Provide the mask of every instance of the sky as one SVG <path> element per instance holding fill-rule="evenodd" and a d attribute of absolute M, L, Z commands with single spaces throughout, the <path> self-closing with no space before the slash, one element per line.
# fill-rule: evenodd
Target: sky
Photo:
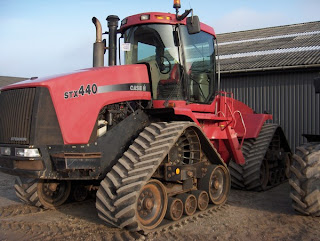
<path fill-rule="evenodd" d="M 169 12 L 174 13 L 173 0 L 161 0 L 157 1 L 143 0 L 136 1 L 132 0 L 0 0 L 0 76 L 31 77 L 37 77 L 59 74 L 81 69 L 92 67 L 92 50 L 95 39 L 95 28 L 91 20 L 94 15 L 102 22 L 103 31 L 107 31 L 106 16 L 111 15 L 118 15 L 120 19 L 135 14 L 145 12 Z M 213 27 L 217 33 L 224 33 L 276 26 L 315 21 L 319 21 L 320 0 L 226 0 L 222 1 L 214 0 L 181 0 L 182 7 L 180 11 L 182 12 L 186 9 L 193 8 L 194 14 L 199 16 L 201 21 Z"/>

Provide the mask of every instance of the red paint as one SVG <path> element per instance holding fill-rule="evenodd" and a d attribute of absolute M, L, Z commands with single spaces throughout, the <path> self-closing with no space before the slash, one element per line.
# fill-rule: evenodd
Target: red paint
<path fill-rule="evenodd" d="M 239 139 L 248 138 L 256 138 L 259 134 L 263 124 L 267 120 L 272 119 L 272 115 L 262 114 L 255 114 L 253 110 L 241 102 L 234 99 L 232 93 L 220 92 L 211 104 L 189 104 L 185 101 L 178 101 L 172 100 L 168 101 L 167 106 L 173 106 L 175 115 L 186 116 L 201 127 L 206 135 L 211 141 L 218 151 L 223 159 L 227 162 L 229 161 L 231 157 L 239 164 L 244 164 L 245 161 L 241 149 Z M 164 108 L 165 101 L 161 100 L 153 100 L 153 108 Z"/>

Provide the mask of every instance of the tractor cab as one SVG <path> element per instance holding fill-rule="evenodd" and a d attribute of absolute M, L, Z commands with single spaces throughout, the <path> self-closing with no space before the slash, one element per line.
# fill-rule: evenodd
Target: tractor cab
<path fill-rule="evenodd" d="M 152 94 L 154 100 L 182 100 L 193 103 L 211 103 L 214 97 L 214 94 L 217 89 L 217 83 L 215 57 L 215 40 L 214 31 L 208 26 L 201 24 L 198 31 L 192 31 L 185 19 L 179 21 L 174 14 L 156 13 L 145 13 L 128 17 L 122 21 L 120 30 L 123 35 L 124 41 L 121 47 L 124 52 L 124 58 L 125 64 L 146 64 L 149 68 L 149 74 L 151 78 Z M 195 22 L 199 19 L 194 19 Z"/>

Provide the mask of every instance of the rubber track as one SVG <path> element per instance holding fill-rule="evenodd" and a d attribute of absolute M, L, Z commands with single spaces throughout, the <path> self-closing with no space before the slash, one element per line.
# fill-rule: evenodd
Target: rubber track
<path fill-rule="evenodd" d="M 96 207 L 98 211 L 98 216 L 111 226 L 122 228 L 132 231 L 142 231 L 147 234 L 150 230 L 145 230 L 139 223 L 136 216 L 136 201 L 140 191 L 151 177 L 168 153 L 171 147 L 188 127 L 197 127 L 194 123 L 188 122 L 174 122 L 170 123 L 164 122 L 154 123 L 144 129 L 137 138 L 112 169 L 101 183 L 97 194 Z M 163 229 L 162 225 L 156 229 L 151 230 L 151 232 Z M 174 224 L 170 220 L 170 223 L 163 226 Z M 167 221 L 166 219 L 161 225 Z"/>
<path fill-rule="evenodd" d="M 264 124 L 260 132 L 258 137 L 255 139 L 247 140 L 244 142 L 243 149 L 244 155 L 246 162 L 243 166 L 237 164 L 233 161 L 229 163 L 229 168 L 231 176 L 232 186 L 239 189 L 254 190 L 260 190 L 260 167 L 264 157 L 272 140 L 274 134 L 276 130 L 279 126 L 276 124 Z"/>
<path fill-rule="evenodd" d="M 33 179 L 21 177 L 17 176 L 15 181 L 15 185 L 14 186 L 17 197 L 23 202 L 29 205 L 40 207 L 43 205 L 40 203 L 37 191 L 38 180 L 37 179 Z"/>
<path fill-rule="evenodd" d="M 233 187 L 239 189 L 244 189 L 245 187 L 243 179 L 243 168 L 242 166 L 237 164 L 233 161 L 231 161 L 228 167 L 230 172 L 231 178 L 231 182 Z M 248 140 L 244 140 L 244 142 L 242 148 L 243 155 L 246 161 L 250 150 L 251 150 L 254 143 L 254 139 L 246 139 Z"/>
<path fill-rule="evenodd" d="M 320 143 L 308 143 L 304 145 L 296 148 L 296 154 L 293 155 L 293 161 L 290 167 L 291 176 L 289 180 L 289 183 L 291 187 L 290 197 L 292 200 L 292 205 L 294 209 L 303 214 L 307 215 L 316 216 L 320 216 Z"/>

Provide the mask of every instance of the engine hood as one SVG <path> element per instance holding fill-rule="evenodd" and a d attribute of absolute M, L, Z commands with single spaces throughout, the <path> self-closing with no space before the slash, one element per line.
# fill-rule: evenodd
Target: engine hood
<path fill-rule="evenodd" d="M 29 79 L 5 86 L 0 88 L 1 91 L 12 89 L 34 87 L 46 87 L 52 89 L 58 86 L 62 83 L 64 85 L 71 85 L 75 82 L 81 82 L 81 80 L 93 80 L 97 83 L 101 82 L 102 83 L 114 84 L 127 83 L 135 83 L 137 79 L 138 82 L 145 83 L 149 82 L 147 74 L 146 66 L 138 64 L 134 65 L 128 65 L 120 66 L 104 67 L 92 68 L 84 69 L 65 74 L 63 74 L 45 77 L 33 79 Z"/>
<path fill-rule="evenodd" d="M 18 89 L 34 87 L 43 87 L 48 89 L 52 100 L 65 144 L 83 144 L 88 143 L 92 132 L 97 120 L 99 112 L 104 106 L 111 104 L 125 101 L 140 100 L 151 100 L 150 83 L 147 68 L 144 64 L 131 65 L 104 67 L 85 69 L 69 74 L 23 81 L 2 88 L 1 92 L 14 89 Z"/>

